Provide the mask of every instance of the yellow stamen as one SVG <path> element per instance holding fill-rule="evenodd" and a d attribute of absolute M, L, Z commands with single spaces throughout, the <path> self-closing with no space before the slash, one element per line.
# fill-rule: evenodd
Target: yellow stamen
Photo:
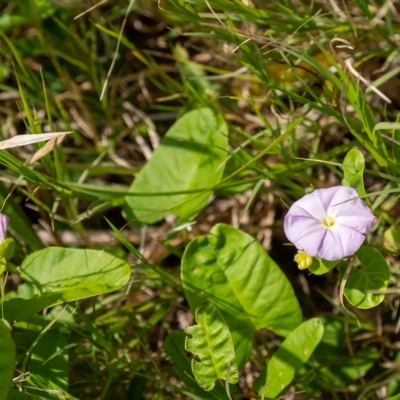
<path fill-rule="evenodd" d="M 335 218 L 330 216 L 329 216 L 324 219 L 323 219 L 322 223 L 325 227 L 329 228 L 335 225 Z"/>

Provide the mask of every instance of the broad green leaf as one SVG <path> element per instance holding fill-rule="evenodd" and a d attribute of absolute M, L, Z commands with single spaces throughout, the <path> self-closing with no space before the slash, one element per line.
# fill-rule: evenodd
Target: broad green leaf
<path fill-rule="evenodd" d="M 234 228 L 223 224 L 218 224 L 212 228 L 208 237 L 199 236 L 187 246 L 182 261 L 182 281 L 187 299 L 192 312 L 204 302 L 211 302 L 219 309 L 230 329 L 235 347 L 237 361 L 240 367 L 247 361 L 252 349 L 253 342 L 252 335 L 258 329 L 267 328 L 282 336 L 286 336 L 300 324 L 302 319 L 302 313 L 292 287 L 283 273 L 258 242 L 253 237 Z"/>
<path fill-rule="evenodd" d="M 68 350 L 65 349 L 68 343 L 65 337 L 61 334 L 49 331 L 44 334 L 34 348 L 28 365 L 29 371 L 29 378 L 27 382 L 27 386 L 49 390 L 55 390 L 63 392 L 68 392 Z M 44 391 L 40 391 L 40 396 L 53 399 L 66 398 L 63 396 Z M 28 392 L 32 394 L 38 394 L 38 390 L 28 389 Z"/>
<path fill-rule="evenodd" d="M 400 226 L 397 225 L 388 229 L 384 232 L 383 241 L 383 245 L 389 250 L 393 252 L 397 252 L 400 251 Z"/>
<path fill-rule="evenodd" d="M 20 274 L 23 279 L 34 286 L 38 294 L 42 296 L 47 293 L 57 293 L 61 294 L 60 298 L 56 300 L 54 305 L 65 301 L 71 301 L 101 294 L 120 289 L 128 281 L 130 274 L 130 270 L 129 266 L 125 261 L 110 254 L 104 251 L 81 249 L 69 249 L 54 247 L 50 247 L 33 253 L 25 259 L 21 266 Z"/>
<path fill-rule="evenodd" d="M 228 374 L 229 383 L 237 383 L 239 378 L 235 357 L 235 351 L 231 335 L 229 329 L 218 309 L 209 302 L 197 308 L 195 318 L 198 325 L 187 327 L 186 332 L 192 337 L 187 337 L 185 343 L 185 349 L 195 355 L 197 359 L 193 359 L 191 364 L 193 373 L 199 385 L 208 391 L 214 389 L 216 379 L 226 379 Z"/>
<path fill-rule="evenodd" d="M 310 272 L 316 275 L 320 275 L 324 274 L 328 272 L 332 269 L 338 264 L 340 260 L 332 261 L 331 261 L 319 258 L 321 257 L 315 256 L 317 257 L 313 257 L 312 263 L 310 267 L 308 268 L 309 272 Z"/>
<path fill-rule="evenodd" d="M 267 378 L 265 383 L 266 387 L 265 396 L 269 398 L 276 398 L 293 380 L 299 371 L 308 360 L 316 347 L 320 342 L 323 335 L 324 329 L 321 319 L 314 318 L 303 323 L 299 326 L 286 338 L 278 349 L 273 355 L 267 366 Z"/>
<path fill-rule="evenodd" d="M 16 352 L 15 345 L 11 335 L 11 328 L 7 321 L 0 319 L 0 382 L 0 400 L 6 400 L 11 387 L 11 382 L 14 375 Z"/>
<path fill-rule="evenodd" d="M 211 109 L 201 108 L 184 114 L 169 130 L 147 164 L 143 167 L 130 187 L 129 191 L 132 195 L 125 197 L 124 211 L 126 219 L 130 220 L 136 218 L 143 223 L 150 224 L 160 220 L 168 213 L 161 210 L 175 206 L 196 196 L 197 197 L 168 212 L 178 215 L 182 221 L 191 220 L 207 203 L 212 193 L 212 191 L 197 196 L 204 190 L 217 184 L 221 178 L 223 171 L 222 165 L 225 158 L 228 141 L 226 124 L 220 116 L 215 115 Z M 136 196 L 134 195 L 148 193 L 148 196 Z M 144 216 L 152 212 L 153 215 Z"/>
<path fill-rule="evenodd" d="M 62 301 L 62 293 L 45 293 L 42 295 L 36 295 L 30 299 L 18 298 L 14 298 L 7 300 L 3 303 L 4 316 L 8 321 L 12 323 L 27 320 L 32 316 L 41 311 L 49 307 Z"/>
<path fill-rule="evenodd" d="M 342 185 L 350 187 L 356 190 L 359 196 L 362 196 L 366 194 L 364 187 L 363 175 L 365 164 L 364 158 L 361 152 L 357 149 L 351 149 L 347 154 L 343 162 L 344 177 L 342 181 Z"/>
<path fill-rule="evenodd" d="M 209 392 L 206 391 L 198 385 L 193 375 L 191 367 L 191 362 L 185 352 L 185 342 L 187 335 L 181 331 L 172 331 L 168 336 L 164 344 L 164 349 L 166 353 L 170 358 L 173 364 L 174 364 L 173 369 L 181 381 L 184 382 L 187 387 L 192 389 L 197 399 L 212 400 L 218 399 L 225 400 L 229 400 L 226 393 L 222 386 L 217 385 Z M 232 385 L 231 391 L 232 393 L 233 386 Z"/>
<path fill-rule="evenodd" d="M 364 309 L 375 307 L 382 302 L 384 298 L 384 294 L 369 293 L 373 290 L 381 290 L 383 291 L 387 289 L 390 276 L 390 270 L 386 261 L 380 253 L 372 247 L 366 246 L 361 246 L 356 255 L 361 265 L 358 267 L 353 267 L 348 277 L 344 290 L 344 294 L 349 303 L 356 307 Z M 345 267 L 340 269 L 340 279 L 342 279 L 344 273 Z"/>

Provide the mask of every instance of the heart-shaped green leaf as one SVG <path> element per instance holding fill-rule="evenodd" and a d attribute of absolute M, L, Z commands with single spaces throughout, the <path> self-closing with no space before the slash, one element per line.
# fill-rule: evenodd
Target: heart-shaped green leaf
<path fill-rule="evenodd" d="M 128 280 L 130 275 L 130 267 L 125 261 L 104 251 L 81 249 L 68 249 L 56 247 L 50 247 L 33 253 L 25 259 L 21 266 L 21 277 L 26 281 L 33 285 L 36 291 L 40 296 L 49 293 L 56 293 L 61 294 L 52 305 L 61 303 L 65 301 L 70 301 L 97 295 L 120 289 Z"/>
<path fill-rule="evenodd" d="M 383 291 L 387 289 L 390 276 L 390 269 L 384 257 L 376 250 L 369 246 L 361 246 L 356 255 L 361 265 L 358 267 L 353 267 L 348 277 L 344 290 L 344 294 L 349 303 L 358 308 L 365 309 L 375 307 L 383 301 L 384 297 L 384 293 L 371 293 L 371 291 Z M 340 268 L 340 279 L 342 279 L 345 268 Z"/>
<path fill-rule="evenodd" d="M 158 212 L 193 198 L 203 190 L 213 186 L 220 181 L 223 171 L 223 162 L 225 158 L 228 141 L 227 136 L 227 127 L 222 117 L 215 115 L 211 109 L 201 108 L 184 114 L 168 131 L 148 162 L 141 170 L 129 189 L 132 195 L 125 198 L 124 214 L 126 218 L 130 220 L 136 218 L 143 223 L 150 224 L 161 220 L 168 212 Z M 209 191 L 170 211 L 172 213 L 180 217 L 181 221 L 190 220 L 206 205 L 213 192 Z M 140 195 L 146 193 L 150 195 Z M 144 215 L 154 213 L 153 215 Z"/>
<path fill-rule="evenodd" d="M 238 373 L 233 342 L 229 329 L 220 313 L 210 302 L 197 308 L 195 316 L 198 325 L 186 328 L 187 333 L 191 335 L 191 338 L 187 337 L 185 343 L 185 349 L 195 355 L 197 359 L 193 359 L 191 364 L 193 373 L 197 381 L 201 387 L 208 391 L 214 389 L 216 379 L 224 379 L 228 378 L 229 383 L 238 383 Z"/>
<path fill-rule="evenodd" d="M 237 363 L 241 366 L 247 361 L 252 349 L 253 341 L 252 336 L 255 331 L 262 328 L 267 328 L 282 336 L 286 336 L 301 323 L 302 315 L 300 307 L 291 285 L 283 273 L 258 242 L 252 237 L 232 227 L 222 224 L 218 224 L 212 228 L 208 237 L 199 236 L 188 245 L 182 260 L 182 279 L 186 297 L 189 303 L 192 312 L 204 302 L 211 302 L 216 306 L 223 316 L 230 329 L 235 347 Z"/>

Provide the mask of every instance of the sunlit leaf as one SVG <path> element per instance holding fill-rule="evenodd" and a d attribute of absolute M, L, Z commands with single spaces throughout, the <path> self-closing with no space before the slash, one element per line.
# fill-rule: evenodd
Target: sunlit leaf
<path fill-rule="evenodd" d="M 129 266 L 125 261 L 106 252 L 102 251 L 83 249 L 70 249 L 54 247 L 50 247 L 33 253 L 25 259 L 21 266 L 21 277 L 35 287 L 37 294 L 42 295 L 46 293 L 56 293 L 61 294 L 60 298 L 53 304 L 57 304 L 66 301 L 70 301 L 97 295 L 120 289 L 128 281 L 130 274 L 130 270 Z"/>
<path fill-rule="evenodd" d="M 204 190 L 218 183 L 223 173 L 223 162 L 226 156 L 227 140 L 227 126 L 222 118 L 214 114 L 212 110 L 207 108 L 201 108 L 184 114 L 169 130 L 162 140 L 159 147 L 154 151 L 152 157 L 142 169 L 130 187 L 129 192 L 133 194 L 125 197 L 125 205 L 124 210 L 126 218 L 130 220 L 136 218 L 143 223 L 150 224 L 160 220 L 168 213 L 160 211 L 177 205 L 194 197 Z M 192 219 L 206 205 L 212 193 L 210 191 L 168 212 L 180 216 L 182 221 Z M 155 194 L 147 196 L 135 196 L 134 194 L 146 193 Z M 152 212 L 152 215 L 143 216 Z"/>
<path fill-rule="evenodd" d="M 235 357 L 235 352 L 231 335 L 229 329 L 218 310 L 210 302 L 197 308 L 195 318 L 198 325 L 193 326 L 186 328 L 186 332 L 191 336 L 186 338 L 185 345 L 185 349 L 196 356 L 191 363 L 193 373 L 199 385 L 208 391 L 214 389 L 216 379 L 226 379 L 227 375 L 230 383 L 237 383 L 239 378 Z"/>
<path fill-rule="evenodd" d="M 223 316 L 230 329 L 235 347 L 237 361 L 240 366 L 246 362 L 251 352 L 253 343 L 252 335 L 257 329 L 267 328 L 282 336 L 286 336 L 301 323 L 302 315 L 298 302 L 291 285 L 283 273 L 258 242 L 254 238 L 239 230 L 223 224 L 218 224 L 212 228 L 208 237 L 199 236 L 188 245 L 182 260 L 182 279 L 186 297 L 193 313 L 202 303 L 211 302 L 216 306 Z"/>
<path fill-rule="evenodd" d="M 268 363 L 267 370 L 267 378 L 265 383 L 266 387 L 265 396 L 269 398 L 276 398 L 293 380 L 301 368 L 308 360 L 319 343 L 323 335 L 324 329 L 321 319 L 314 318 L 303 323 L 294 330 L 282 343 L 273 355 Z"/>
<path fill-rule="evenodd" d="M 384 297 L 384 293 L 371 293 L 371 291 L 384 291 L 387 289 L 390 276 L 390 270 L 386 261 L 380 253 L 375 249 L 369 246 L 361 246 L 356 255 L 361 265 L 358 267 L 353 267 L 348 277 L 344 290 L 344 294 L 349 303 L 356 307 L 364 309 L 375 307 L 383 301 Z M 340 268 L 340 279 L 342 279 L 345 268 Z"/>

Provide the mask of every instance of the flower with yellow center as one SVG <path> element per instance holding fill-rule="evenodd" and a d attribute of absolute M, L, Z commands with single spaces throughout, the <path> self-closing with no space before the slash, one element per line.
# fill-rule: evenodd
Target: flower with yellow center
<path fill-rule="evenodd" d="M 287 237 L 298 249 L 311 257 L 317 256 L 330 261 L 338 260 L 352 255 L 358 250 L 365 239 L 364 235 L 370 233 L 375 216 L 362 200 L 358 198 L 358 194 L 353 188 L 340 186 L 323 189 L 318 189 L 295 202 L 289 210 L 284 220 L 284 229 Z M 299 267 L 306 265 L 304 255 L 298 257 L 302 262 Z"/>

